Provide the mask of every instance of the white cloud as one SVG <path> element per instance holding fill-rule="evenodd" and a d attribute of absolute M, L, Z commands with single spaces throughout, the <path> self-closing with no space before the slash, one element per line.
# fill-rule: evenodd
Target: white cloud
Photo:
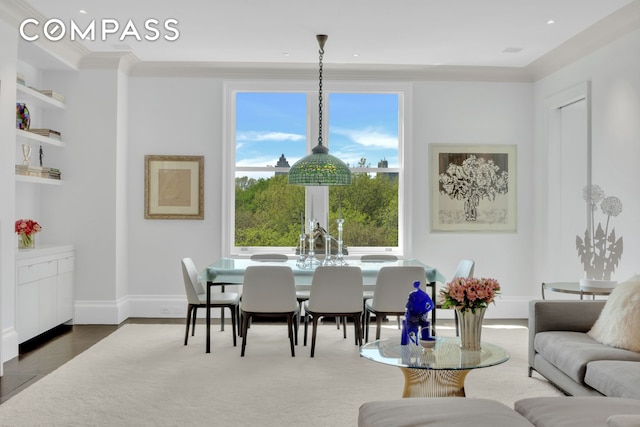
<path fill-rule="evenodd" d="M 398 141 L 397 136 L 388 134 L 374 128 L 356 129 L 336 128 L 332 128 L 332 132 L 342 135 L 350 139 L 356 143 L 363 146 L 390 149 L 396 149 L 398 146 Z"/>
<path fill-rule="evenodd" d="M 251 142 L 268 141 L 295 141 L 306 140 L 304 135 L 280 132 L 274 132 L 264 131 L 260 132 L 256 131 L 250 131 L 248 132 L 241 132 L 237 133 L 236 138 L 239 141 Z"/>

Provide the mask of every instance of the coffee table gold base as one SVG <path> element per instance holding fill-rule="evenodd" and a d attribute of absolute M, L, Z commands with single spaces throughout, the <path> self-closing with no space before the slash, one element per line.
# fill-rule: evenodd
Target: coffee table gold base
<path fill-rule="evenodd" d="M 405 384 L 402 398 L 419 397 L 451 397 L 456 396 L 461 397 L 465 397 L 464 382 L 469 370 L 438 370 L 405 368 L 400 368 L 404 374 L 405 380 Z"/>

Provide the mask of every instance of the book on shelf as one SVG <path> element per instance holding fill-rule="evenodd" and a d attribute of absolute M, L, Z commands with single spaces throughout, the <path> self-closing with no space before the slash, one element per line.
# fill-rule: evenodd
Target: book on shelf
<path fill-rule="evenodd" d="M 41 136 L 47 137 L 58 140 L 61 140 L 61 132 L 55 130 L 43 128 L 30 128 L 28 131 L 32 133 L 37 134 Z"/>
<path fill-rule="evenodd" d="M 47 96 L 64 103 L 65 99 L 64 95 L 61 94 L 52 90 L 39 90 L 39 92 Z"/>
<path fill-rule="evenodd" d="M 56 179 L 61 179 L 61 174 L 59 169 L 55 168 L 47 167 L 43 167 L 28 165 L 15 165 L 15 173 L 18 175 L 37 177 L 43 178 Z"/>

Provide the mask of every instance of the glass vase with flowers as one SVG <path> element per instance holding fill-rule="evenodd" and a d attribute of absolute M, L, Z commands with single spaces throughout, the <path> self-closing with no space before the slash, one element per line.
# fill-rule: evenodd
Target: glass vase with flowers
<path fill-rule="evenodd" d="M 442 307 L 446 309 L 452 308 L 456 310 L 460 328 L 461 346 L 463 350 L 481 350 L 481 333 L 482 324 L 486 308 L 490 303 L 494 303 L 496 295 L 500 292 L 500 285 L 497 280 L 490 278 L 455 278 L 444 287 L 440 292 Z"/>
<path fill-rule="evenodd" d="M 20 219 L 15 222 L 15 231 L 19 238 L 18 241 L 18 245 L 19 249 L 27 249 L 35 247 L 35 234 L 43 229 L 36 221 L 29 219 Z"/>

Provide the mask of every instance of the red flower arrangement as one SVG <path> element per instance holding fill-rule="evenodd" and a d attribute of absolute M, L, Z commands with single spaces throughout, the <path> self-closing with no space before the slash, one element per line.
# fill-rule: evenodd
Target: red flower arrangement
<path fill-rule="evenodd" d="M 19 243 L 19 247 L 21 248 L 34 247 L 34 235 L 38 232 L 42 230 L 42 228 L 37 222 L 30 219 L 20 219 L 15 222 L 15 231 L 20 237 Z"/>

